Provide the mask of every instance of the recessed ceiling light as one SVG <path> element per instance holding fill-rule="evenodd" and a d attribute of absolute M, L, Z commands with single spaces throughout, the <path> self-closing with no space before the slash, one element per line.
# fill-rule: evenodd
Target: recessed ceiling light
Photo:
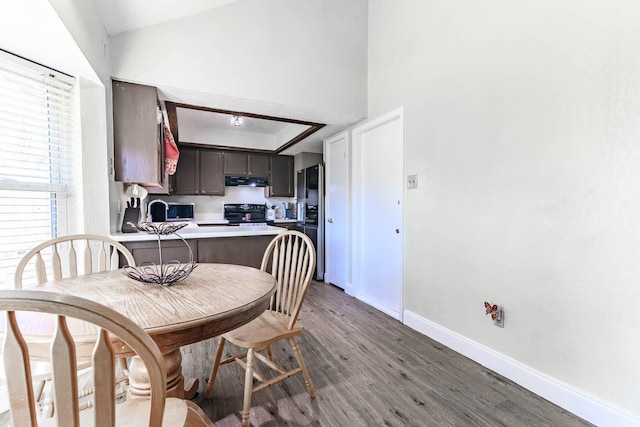
<path fill-rule="evenodd" d="M 233 115 L 229 120 L 229 124 L 233 126 L 239 127 L 242 126 L 243 122 L 243 117 L 242 117 L 238 115 Z"/>

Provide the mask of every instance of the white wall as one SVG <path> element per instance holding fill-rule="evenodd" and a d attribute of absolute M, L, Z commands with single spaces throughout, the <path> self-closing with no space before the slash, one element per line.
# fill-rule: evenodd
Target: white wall
<path fill-rule="evenodd" d="M 105 90 L 101 78 L 109 75 L 108 67 L 107 36 L 93 8 L 93 3 L 75 0 L 24 0 L 4 5 L 0 17 L 0 48 L 63 72 L 80 77 L 77 87 L 79 92 L 81 125 L 79 136 L 82 145 L 83 183 L 77 194 L 79 211 L 83 213 L 83 218 L 73 222 L 71 232 L 109 233 L 108 160 L 106 99 Z"/>
<path fill-rule="evenodd" d="M 274 104 L 306 114 L 316 112 L 323 116 L 331 115 L 358 119 L 366 115 L 366 0 L 309 0 L 302 2 L 295 0 L 242 0 L 198 14 L 115 36 L 112 40 L 113 76 L 120 79 L 211 94 L 219 96 Z"/>
<path fill-rule="evenodd" d="M 419 174 L 419 189 L 405 191 L 405 309 L 520 363 L 605 404 L 640 418 L 640 342 L 637 329 L 640 322 L 640 65 L 640 5 L 637 1 L 547 0 L 533 2 L 477 1 L 369 0 L 369 115 L 371 119 L 403 104 L 405 113 L 405 174 Z M 504 306 L 506 317 L 505 329 L 495 328 L 484 312 L 484 300 Z"/>

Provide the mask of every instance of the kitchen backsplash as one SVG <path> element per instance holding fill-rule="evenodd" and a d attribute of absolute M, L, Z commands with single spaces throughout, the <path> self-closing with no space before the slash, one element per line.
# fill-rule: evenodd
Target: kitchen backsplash
<path fill-rule="evenodd" d="M 289 198 L 277 197 L 265 198 L 264 193 L 264 188 L 240 186 L 236 187 L 225 187 L 225 196 L 196 196 L 192 195 L 176 196 L 160 196 L 150 196 L 149 200 L 160 199 L 169 202 L 183 202 L 195 204 L 195 217 L 196 221 L 223 219 L 223 205 L 227 203 L 248 203 L 273 205 L 280 206 L 284 203 L 295 203 L 295 198 Z"/>

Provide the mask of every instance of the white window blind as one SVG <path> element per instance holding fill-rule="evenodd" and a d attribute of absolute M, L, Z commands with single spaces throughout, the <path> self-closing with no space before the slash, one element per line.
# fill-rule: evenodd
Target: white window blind
<path fill-rule="evenodd" d="M 67 233 L 68 211 L 70 213 L 69 198 L 74 188 L 73 160 L 72 153 L 76 120 L 74 86 L 74 79 L 64 74 L 0 51 L 0 288 L 13 288 L 13 276 L 16 266 L 24 254 L 39 243 Z M 25 281 L 36 277 L 32 271 L 25 271 Z"/>

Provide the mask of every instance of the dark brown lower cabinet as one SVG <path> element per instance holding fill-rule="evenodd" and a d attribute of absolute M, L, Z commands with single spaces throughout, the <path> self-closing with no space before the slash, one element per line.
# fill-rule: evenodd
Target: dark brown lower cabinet
<path fill-rule="evenodd" d="M 137 265 L 147 262 L 158 264 L 160 259 L 157 240 L 149 240 L 151 241 L 129 242 L 122 242 L 133 255 Z M 184 263 L 189 261 L 190 256 L 189 249 L 181 240 L 166 240 L 162 242 L 162 255 L 164 263 L 174 260 Z M 198 250 L 197 240 L 186 240 L 193 253 L 194 260 L 198 259 Z"/>
<path fill-rule="evenodd" d="M 193 252 L 194 260 L 199 263 L 223 263 L 250 266 L 259 269 L 264 251 L 273 238 L 273 234 L 263 236 L 220 237 L 205 239 L 187 240 Z M 122 242 L 133 255 L 137 265 L 146 262 L 159 263 L 159 257 L 157 241 L 151 240 L 138 242 Z M 177 260 L 186 263 L 189 259 L 189 250 L 181 240 L 163 240 L 162 245 L 163 261 Z"/>
<path fill-rule="evenodd" d="M 270 235 L 264 236 L 220 237 L 222 238 L 198 239 L 198 260 L 202 263 L 219 263 L 236 264 L 260 268 L 262 257 L 266 248 L 274 236 Z"/>

